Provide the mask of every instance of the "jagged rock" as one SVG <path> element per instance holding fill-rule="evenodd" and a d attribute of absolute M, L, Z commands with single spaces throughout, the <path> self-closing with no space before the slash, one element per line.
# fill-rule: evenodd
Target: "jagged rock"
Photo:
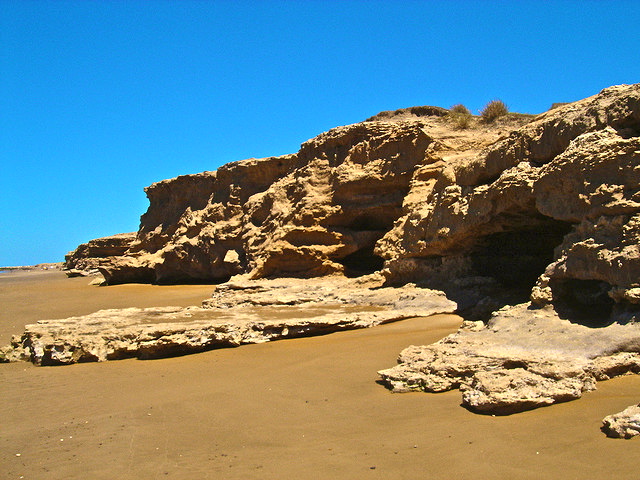
<path fill-rule="evenodd" d="M 460 333 L 428 347 L 412 347 L 401 353 L 401 365 L 380 373 L 393 389 L 439 391 L 462 386 L 468 408 L 505 413 L 577 397 L 594 386 L 595 381 L 638 370 L 640 293 L 640 84 L 612 86 L 589 98 L 552 109 L 532 119 L 510 115 L 491 124 L 457 131 L 442 110 L 422 107 L 381 114 L 359 124 L 338 127 L 304 143 L 297 154 L 229 163 L 213 172 L 182 176 L 147 187 L 150 209 L 142 216 L 140 232 L 126 252 L 101 259 L 99 267 L 107 283 L 134 282 L 226 281 L 233 276 L 268 277 L 360 276 L 380 272 L 387 286 L 412 283 L 446 292 L 468 320 L 486 319 L 497 310 L 486 329 L 468 323 Z M 255 291 L 227 286 L 235 301 L 216 294 L 209 304 L 271 302 L 296 303 L 321 293 L 293 290 Z M 528 300 L 540 310 L 520 306 L 499 310 L 504 305 L 518 305 Z"/>
<path fill-rule="evenodd" d="M 412 202 L 390 232 L 377 243 L 375 252 L 386 259 L 384 271 L 390 282 L 421 281 L 430 287 L 444 289 L 453 298 L 466 295 L 450 279 L 481 276 L 494 278 L 503 290 L 515 287 L 530 292 L 536 305 L 555 304 L 591 310 L 594 305 L 601 306 L 609 320 L 628 321 L 638 314 L 623 293 L 637 287 L 640 276 L 639 230 L 636 226 L 640 212 L 640 168 L 640 84 L 607 88 L 596 96 L 549 111 L 478 153 L 444 156 L 437 169 L 417 169 L 408 196 Z"/>
<path fill-rule="evenodd" d="M 369 289 L 337 279 L 321 282 L 285 281 L 270 281 L 254 282 L 238 279 L 237 283 L 219 286 L 213 298 L 202 307 L 178 307 L 134 308 L 103 310 L 89 315 L 57 320 L 42 320 L 26 327 L 22 336 L 14 338 L 10 347 L 0 350 L 0 360 L 9 361 L 28 359 L 39 365 L 58 365 L 91 361 L 101 361 L 133 357 L 145 359 L 181 355 L 219 348 L 297 337 L 319 335 L 347 329 L 365 328 L 407 318 L 455 311 L 456 305 L 439 292 L 412 287 Z"/>
<path fill-rule="evenodd" d="M 608 416 L 603 419 L 602 431 L 609 437 L 616 438 L 623 438 L 628 439 L 640 434 L 640 404 L 630 406 L 621 412 Z"/>
<path fill-rule="evenodd" d="M 92 270 L 96 271 L 102 265 L 113 261 L 113 257 L 123 256 L 137 237 L 135 232 L 133 233 L 126 233 L 90 240 L 88 243 L 82 244 L 73 251 L 68 253 L 65 257 L 64 269 L 66 274 L 70 277 L 77 276 L 85 276 Z"/>
<path fill-rule="evenodd" d="M 356 276 L 382 269 L 383 259 L 373 252 L 375 243 L 388 232 L 403 213 L 407 195 L 417 169 L 435 168 L 441 157 L 438 152 L 475 149 L 498 138 L 502 128 L 524 123 L 526 119 L 514 118 L 485 131 L 465 132 L 455 131 L 443 115 L 446 110 L 435 107 L 404 110 L 396 115 L 334 129 L 304 143 L 298 153 L 279 157 L 245 160 L 222 166 L 217 171 L 183 176 L 153 184 L 145 190 L 150 202 L 149 210 L 142 216 L 140 230 L 129 251 L 100 262 L 101 271 L 109 284 L 137 281 L 168 283 L 201 280 L 224 281 L 236 274 L 248 273 L 254 278 L 284 276 L 308 277 L 339 273 Z"/>
<path fill-rule="evenodd" d="M 499 414 L 511 414 L 557 403 L 576 399 L 581 397 L 583 392 L 595 389 L 595 379 L 583 372 L 577 371 L 575 376 L 564 374 L 559 378 L 552 374 L 548 376 L 522 368 L 477 371 L 470 379 L 468 383 L 463 383 L 460 388 L 464 405 L 475 412 Z"/>
<path fill-rule="evenodd" d="M 623 374 L 640 372 L 640 324 L 614 325 L 596 329 L 562 320 L 551 307 L 534 310 L 525 305 L 500 309 L 484 328 L 466 325 L 459 332 L 428 346 L 410 346 L 400 354 L 397 366 L 378 372 L 385 384 L 395 392 L 418 391 L 437 392 L 460 388 L 463 393 L 463 404 L 472 410 L 484 413 L 506 414 L 578 398 L 585 392 L 595 388 L 595 382 Z"/>
<path fill-rule="evenodd" d="M 609 321 L 629 321 L 637 317 L 640 304 L 633 292 L 640 287 L 640 226 L 640 168 L 640 84 L 609 87 L 593 97 L 555 108 L 534 118 L 510 116 L 492 125 L 457 131 L 441 108 L 423 107 L 381 114 L 361 123 L 332 129 L 304 143 L 297 154 L 235 162 L 211 172 L 183 176 L 153 184 L 145 190 L 151 203 L 135 239 L 128 248 L 95 260 L 108 284 L 136 281 L 166 283 L 200 280 L 225 281 L 236 274 L 248 274 L 253 278 L 287 276 L 308 277 L 339 273 L 355 276 L 382 270 L 389 285 L 416 282 L 445 291 L 469 317 L 482 318 L 503 305 L 523 302 L 529 294 L 535 304 L 590 311 L 598 305 Z M 88 253 L 77 252 L 73 258 L 82 257 L 85 264 L 91 260 Z"/>

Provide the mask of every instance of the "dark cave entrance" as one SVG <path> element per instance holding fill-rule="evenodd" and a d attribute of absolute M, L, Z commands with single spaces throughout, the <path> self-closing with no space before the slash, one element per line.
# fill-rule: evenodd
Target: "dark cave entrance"
<path fill-rule="evenodd" d="M 360 249 L 337 261 L 344 266 L 344 272 L 345 276 L 352 278 L 374 273 L 382 269 L 384 264 L 384 259 L 374 254 L 374 246 L 372 245 Z"/>
<path fill-rule="evenodd" d="M 342 258 L 333 260 L 344 266 L 344 275 L 351 278 L 372 274 L 384 268 L 384 259 L 374 253 L 375 245 L 393 226 L 395 220 L 402 212 L 397 208 L 382 208 L 343 219 L 342 229 L 350 235 L 357 246 L 357 250 Z"/>
<path fill-rule="evenodd" d="M 528 300 L 529 295 L 539 276 L 544 273 L 545 269 L 554 259 L 554 249 L 561 244 L 565 235 L 569 233 L 572 227 L 570 223 L 558 221 L 543 217 L 539 217 L 531 224 L 507 231 L 490 234 L 483 237 L 476 243 L 471 252 L 472 268 L 474 274 L 493 278 L 506 290 L 514 293 L 524 301 Z"/>
<path fill-rule="evenodd" d="M 596 280 L 562 279 L 551 281 L 551 287 L 554 292 L 554 307 L 560 316 L 569 320 L 592 328 L 603 327 L 609 324 L 615 303 L 608 293 L 612 286 L 606 282 Z"/>

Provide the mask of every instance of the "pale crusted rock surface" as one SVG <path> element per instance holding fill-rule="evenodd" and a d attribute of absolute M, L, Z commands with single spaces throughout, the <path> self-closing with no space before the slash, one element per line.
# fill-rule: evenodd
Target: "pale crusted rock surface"
<path fill-rule="evenodd" d="M 584 392 L 595 388 L 595 380 L 582 372 L 574 376 L 563 374 L 557 377 L 537 373 L 521 368 L 514 368 L 477 372 L 470 378 L 469 382 L 461 385 L 462 399 L 463 404 L 472 410 L 479 412 L 507 414 L 531 409 L 580 398 Z"/>
<path fill-rule="evenodd" d="M 602 430 L 608 437 L 629 439 L 640 434 L 640 404 L 630 406 L 621 412 L 605 417 L 603 420 Z"/>
<path fill-rule="evenodd" d="M 551 307 L 533 310 L 525 305 L 503 308 L 495 314 L 484 329 L 467 324 L 457 333 L 429 346 L 410 346 L 400 354 L 397 366 L 379 372 L 383 382 L 395 392 L 418 391 L 437 392 L 460 388 L 463 394 L 463 404 L 474 411 L 485 413 L 506 414 L 578 398 L 586 391 L 594 389 L 596 381 L 628 373 L 640 373 L 640 324 L 614 325 L 596 329 L 562 320 Z"/>
<path fill-rule="evenodd" d="M 89 315 L 58 320 L 43 320 L 27 326 L 22 336 L 13 338 L 12 345 L 0 351 L 1 358 L 7 361 L 27 359 L 41 365 L 56 365 L 92 361 L 102 361 L 132 357 L 145 359 L 188 354 L 218 348 L 290 338 L 318 335 L 344 330 L 370 327 L 411 317 L 451 312 L 457 307 L 440 292 L 423 289 L 408 285 L 401 288 L 384 288 L 370 289 L 342 279 L 335 278 L 325 282 L 283 281 L 276 282 L 265 280 L 257 282 L 239 279 L 233 284 L 220 285 L 212 298 L 202 307 L 179 307 L 135 308 L 102 310 Z"/>

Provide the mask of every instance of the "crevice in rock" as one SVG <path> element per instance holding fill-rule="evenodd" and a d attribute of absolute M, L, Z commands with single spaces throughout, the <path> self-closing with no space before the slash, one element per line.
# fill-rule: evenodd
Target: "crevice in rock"
<path fill-rule="evenodd" d="M 344 272 L 345 276 L 352 278 L 361 276 L 373 273 L 382 269 L 384 264 L 384 258 L 374 254 L 374 246 L 370 245 L 362 248 L 338 260 L 345 268 Z"/>
<path fill-rule="evenodd" d="M 628 118 L 613 127 L 616 129 L 618 135 L 625 139 L 627 139 L 640 136 L 640 120 L 633 118 Z"/>
<path fill-rule="evenodd" d="M 347 228 L 357 231 L 382 231 L 386 232 L 391 229 L 395 220 L 396 220 L 395 215 L 369 215 L 365 214 L 355 217 L 347 226 Z"/>
<path fill-rule="evenodd" d="M 615 302 L 608 294 L 612 286 L 606 282 L 595 280 L 568 279 L 552 280 L 550 284 L 554 292 L 554 308 L 562 318 L 593 328 L 603 327 L 612 323 L 611 318 Z"/>
<path fill-rule="evenodd" d="M 468 258 L 468 266 L 467 279 L 456 280 L 448 287 L 444 289 L 448 297 L 460 304 L 458 314 L 469 320 L 488 320 L 493 312 L 505 306 L 528 302 L 531 292 L 538 278 L 553 261 L 555 248 L 562 243 L 564 236 L 572 230 L 572 224 L 539 215 L 535 216 L 518 215 L 505 222 L 505 231 L 490 234 L 480 237 L 469 251 L 463 254 Z"/>
<path fill-rule="evenodd" d="M 627 127 L 621 128 L 617 130 L 618 135 L 624 139 L 628 139 L 640 136 L 640 124 L 629 127 Z"/>

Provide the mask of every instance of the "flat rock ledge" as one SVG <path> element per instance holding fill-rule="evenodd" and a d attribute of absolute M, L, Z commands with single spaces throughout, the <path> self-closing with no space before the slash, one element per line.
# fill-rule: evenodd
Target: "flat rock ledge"
<path fill-rule="evenodd" d="M 149 359 L 182 355 L 214 349 L 290 338 L 319 335 L 345 330 L 369 327 L 413 317 L 455 312 L 456 305 L 439 292 L 420 288 L 410 285 L 400 288 L 384 288 L 370 289 L 334 279 L 325 282 L 281 279 L 276 281 L 247 281 L 222 284 L 217 287 L 212 298 L 204 302 L 202 307 L 169 307 L 116 309 L 102 310 L 88 315 L 56 320 L 42 320 L 26 327 L 22 335 L 13 338 L 11 345 L 0 350 L 0 360 L 7 361 L 29 360 L 38 365 L 64 365 L 78 362 L 101 361 L 129 358 Z"/>
<path fill-rule="evenodd" d="M 428 346 L 410 346 L 400 353 L 397 366 L 379 371 L 382 383 L 395 392 L 421 391 L 440 392 L 458 388 L 462 392 L 462 405 L 477 413 L 505 415 L 580 398 L 583 393 L 596 388 L 596 382 L 624 374 L 640 372 L 640 324 L 613 324 L 603 328 L 589 328 L 560 318 L 552 308 L 533 309 L 527 304 L 503 308 L 496 312 L 486 326 L 479 322 L 465 322 L 458 332 Z"/>
<path fill-rule="evenodd" d="M 608 416 L 603 419 L 602 431 L 609 437 L 614 438 L 618 438 L 629 439 L 640 434 L 640 404 L 630 406 L 621 412 Z"/>

